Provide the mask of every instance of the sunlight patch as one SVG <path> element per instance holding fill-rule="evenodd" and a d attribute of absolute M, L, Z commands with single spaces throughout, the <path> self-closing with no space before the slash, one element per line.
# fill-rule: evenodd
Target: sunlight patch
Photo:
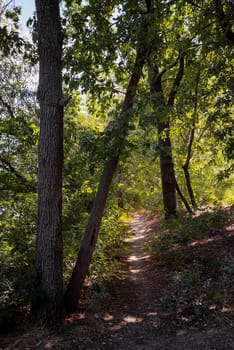
<path fill-rule="evenodd" d="M 129 316 L 124 317 L 124 322 L 129 323 L 139 323 L 143 321 L 143 318 L 139 317 L 134 317 L 136 316 L 127 315 Z"/>
<path fill-rule="evenodd" d="M 133 268 L 130 269 L 131 273 L 136 274 L 141 272 L 141 270 L 139 269 L 131 269 Z"/>
<path fill-rule="evenodd" d="M 103 318 L 104 321 L 112 321 L 114 318 L 114 316 L 109 314 L 105 314 Z"/>
<path fill-rule="evenodd" d="M 75 321 L 79 320 L 84 319 L 86 318 L 86 314 L 84 313 L 74 313 L 69 317 L 67 317 L 65 321 L 69 323 L 75 322 Z"/>
<path fill-rule="evenodd" d="M 57 340 L 51 340 L 47 341 L 48 342 L 44 345 L 44 349 L 48 350 L 53 348 L 57 342 Z"/>
<path fill-rule="evenodd" d="M 156 312 L 151 312 L 147 313 L 147 316 L 157 316 L 159 314 Z"/>

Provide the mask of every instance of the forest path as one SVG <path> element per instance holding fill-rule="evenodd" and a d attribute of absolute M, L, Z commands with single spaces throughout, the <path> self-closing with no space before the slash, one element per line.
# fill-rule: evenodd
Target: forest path
<path fill-rule="evenodd" d="M 42 349 L 53 350 L 170 350 L 234 350 L 234 336 L 232 330 L 226 327 L 226 323 L 220 323 L 222 327 L 214 327 L 213 320 L 209 328 L 187 327 L 179 323 L 175 312 L 169 312 L 162 309 L 162 298 L 166 292 L 170 278 L 170 264 L 157 264 L 146 248 L 160 224 L 160 218 L 158 214 L 148 215 L 141 213 L 135 213 L 132 217 L 129 231 L 130 237 L 125 241 L 129 249 L 129 253 L 121 259 L 124 269 L 123 279 L 114 282 L 110 297 L 96 312 L 84 310 L 70 316 L 61 331 L 48 332 L 40 328 L 33 329 L 22 335 L 7 341 L 9 345 L 0 349 L 9 350 Z M 217 245 L 217 255 L 221 246 Z"/>
<path fill-rule="evenodd" d="M 135 294 L 134 308 L 147 313 L 154 312 L 152 302 L 157 297 L 159 297 L 158 292 L 154 285 L 155 275 L 156 271 L 153 271 L 153 266 L 152 257 L 147 249 L 147 245 L 150 241 L 152 237 L 152 232 L 157 230 L 158 218 L 153 218 L 153 219 L 141 214 L 135 214 L 130 225 L 130 231 L 131 237 L 126 240 L 130 250 L 130 253 L 126 260 L 129 267 L 129 287 Z M 159 279 L 159 284 L 162 277 L 158 275 Z"/>

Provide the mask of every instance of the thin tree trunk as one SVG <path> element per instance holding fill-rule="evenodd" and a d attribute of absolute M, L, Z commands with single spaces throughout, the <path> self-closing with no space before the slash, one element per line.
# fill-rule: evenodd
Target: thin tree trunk
<path fill-rule="evenodd" d="M 192 146 L 194 138 L 195 131 L 195 127 L 193 125 L 192 131 L 191 129 L 190 139 L 188 147 L 188 150 L 186 162 L 184 163 L 183 168 L 186 184 L 188 192 L 191 202 L 193 208 L 196 208 L 196 202 L 194 194 L 192 187 L 190 175 L 189 170 L 189 166 L 192 155 Z"/>
<path fill-rule="evenodd" d="M 47 324 L 53 324 L 56 322 L 61 322 L 63 318 L 63 252 L 62 229 L 62 178 L 63 156 L 63 108 L 60 104 L 62 97 L 62 64 L 61 60 L 62 54 L 62 37 L 60 21 L 59 4 L 59 0 L 36 0 L 36 6 L 38 22 L 38 28 L 39 40 L 38 44 L 39 54 L 39 78 L 38 97 L 40 105 L 40 129 L 38 165 L 39 167 L 38 174 L 39 178 L 38 191 L 38 229 L 36 243 L 36 268 L 38 275 L 38 282 L 35 299 L 32 305 L 32 311 L 38 320 L 38 317 Z"/>
<path fill-rule="evenodd" d="M 77 309 L 82 288 L 86 275 L 88 271 L 95 247 L 97 240 L 103 214 L 112 180 L 118 164 L 119 156 L 122 150 L 117 148 L 116 152 L 109 160 L 106 164 L 101 178 L 98 190 L 91 213 L 86 229 L 77 260 L 64 297 L 64 302 L 67 313 L 71 313 Z M 132 108 L 134 99 L 139 81 L 142 73 L 142 69 L 145 62 L 147 51 L 144 45 L 139 45 L 137 52 L 134 68 L 124 99 L 122 111 L 119 117 L 119 121 L 124 127 L 123 133 L 126 137 L 130 116 L 130 112 Z"/>
<path fill-rule="evenodd" d="M 190 162 L 192 158 L 192 148 L 195 136 L 195 128 L 197 116 L 197 112 L 198 94 L 198 90 L 200 74 L 200 70 L 199 69 L 197 75 L 196 79 L 195 92 L 194 108 L 193 123 L 192 128 L 190 134 L 188 146 L 187 151 L 187 156 L 185 162 L 182 167 L 183 169 L 186 183 L 187 189 L 191 202 L 193 208 L 196 208 L 197 204 L 195 198 L 195 197 L 192 186 L 189 170 Z"/>
<path fill-rule="evenodd" d="M 181 190 L 177 181 L 176 182 L 176 190 L 181 199 L 184 204 L 186 208 L 189 213 L 192 213 L 192 211 L 188 202 L 184 196 Z"/>

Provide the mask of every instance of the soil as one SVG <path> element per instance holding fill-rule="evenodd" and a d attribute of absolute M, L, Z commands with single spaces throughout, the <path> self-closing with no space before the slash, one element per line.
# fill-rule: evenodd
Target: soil
<path fill-rule="evenodd" d="M 137 213 L 133 216 L 130 226 L 131 236 L 125 241 L 129 248 L 129 254 L 120 258 L 125 270 L 124 278 L 116 280 L 111 289 L 109 297 L 105 299 L 98 311 L 89 310 L 84 307 L 78 312 L 67 317 L 65 324 L 61 330 L 46 331 L 41 327 L 36 327 L 25 332 L 21 335 L 10 335 L 0 338 L 0 349 L 9 350 L 45 349 L 60 350 L 78 349 L 83 350 L 115 349 L 122 350 L 132 349 L 137 350 L 196 350 L 229 350 L 234 349 L 234 325 L 233 298 L 229 300 L 229 307 L 218 308 L 217 304 L 209 307 L 206 313 L 201 318 L 191 317 L 177 309 L 167 305 L 166 309 L 162 307 L 167 295 L 173 295 L 171 280 L 171 262 L 161 264 L 156 261 L 146 248 L 148 243 L 152 238 L 153 233 L 157 231 L 160 220 L 159 215 L 148 215 Z M 191 246 L 189 254 L 200 259 L 219 258 L 223 258 L 224 254 L 234 251 L 234 227 L 229 225 L 224 232 L 220 233 L 222 237 L 222 242 L 218 239 L 213 239 L 205 255 L 199 250 L 202 245 L 201 241 Z M 207 270 L 207 280 L 212 272 L 212 267 Z"/>

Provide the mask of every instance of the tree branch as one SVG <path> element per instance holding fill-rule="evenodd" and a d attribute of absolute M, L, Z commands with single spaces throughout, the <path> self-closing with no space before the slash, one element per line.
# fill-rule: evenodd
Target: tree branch
<path fill-rule="evenodd" d="M 24 184 L 32 190 L 35 191 L 37 190 L 36 186 L 35 186 L 29 181 L 21 174 L 17 171 L 13 165 L 7 160 L 1 157 L 0 158 L 0 162 L 2 163 L 2 167 L 7 171 L 14 175 L 16 178 L 24 182 Z"/>
<path fill-rule="evenodd" d="M 185 54 L 184 53 L 180 53 L 177 61 L 177 63 L 179 59 L 179 68 L 176 76 L 174 80 L 173 85 L 170 92 L 168 99 L 168 101 L 167 105 L 169 106 L 173 106 L 177 90 L 183 77 L 184 71 L 184 58 Z"/>
<path fill-rule="evenodd" d="M 159 80 L 161 84 L 161 81 L 162 77 L 166 72 L 174 67 L 178 62 L 180 58 L 180 54 L 179 54 L 176 60 L 172 63 L 166 68 L 164 68 L 159 74 L 159 69 L 157 65 L 155 63 L 154 68 L 154 74 L 151 80 L 150 87 L 151 85 L 151 91 L 156 89 L 154 87 L 157 85 L 159 85 Z M 150 67 L 150 65 L 148 62 L 148 66 Z"/>
<path fill-rule="evenodd" d="M 9 2 L 4 5 L 1 12 L 0 11 L 0 16 L 5 12 L 8 7 L 13 1 L 14 0 L 9 0 Z"/>
<path fill-rule="evenodd" d="M 200 69 L 197 74 L 195 89 L 195 93 L 194 108 L 194 112 L 192 128 L 190 133 L 189 140 L 188 148 L 187 153 L 187 157 L 185 162 L 183 166 L 183 168 L 185 168 L 189 166 L 190 161 L 192 157 L 192 147 L 195 135 L 195 128 L 197 111 L 198 95 L 198 90 L 200 74 Z"/>

